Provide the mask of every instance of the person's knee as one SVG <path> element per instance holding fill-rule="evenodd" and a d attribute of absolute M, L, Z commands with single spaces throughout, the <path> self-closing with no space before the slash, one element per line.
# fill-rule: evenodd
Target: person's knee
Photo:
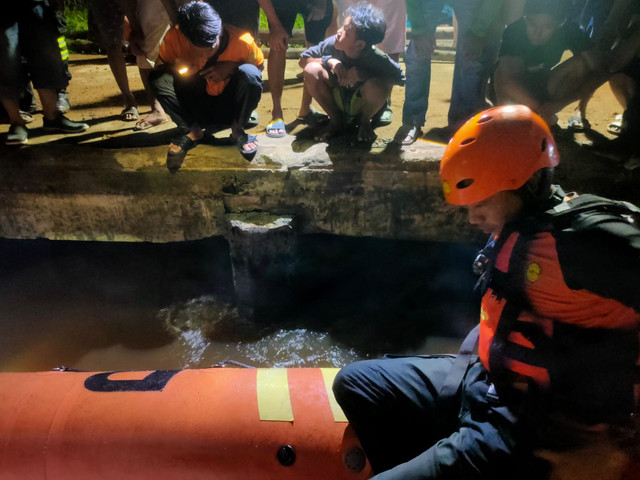
<path fill-rule="evenodd" d="M 262 91 L 262 74 L 258 67 L 252 64 L 243 64 L 238 67 L 238 71 L 236 72 L 237 80 L 239 84 L 246 88 Z"/>
<path fill-rule="evenodd" d="M 303 68 L 303 74 L 306 75 L 311 75 L 315 77 L 319 77 L 324 70 L 324 68 L 322 64 L 318 62 L 308 62 Z"/>
<path fill-rule="evenodd" d="M 341 405 L 353 400 L 356 395 L 354 394 L 360 387 L 362 383 L 362 379 L 369 377 L 370 366 L 372 361 L 360 361 L 349 364 L 345 366 L 339 371 L 334 380 L 332 388 L 336 399 Z"/>
<path fill-rule="evenodd" d="M 306 65 L 303 71 L 303 78 L 305 87 L 311 95 L 315 98 L 319 96 L 326 96 L 328 92 L 334 85 L 331 81 L 327 72 L 320 63 L 314 62 Z"/>

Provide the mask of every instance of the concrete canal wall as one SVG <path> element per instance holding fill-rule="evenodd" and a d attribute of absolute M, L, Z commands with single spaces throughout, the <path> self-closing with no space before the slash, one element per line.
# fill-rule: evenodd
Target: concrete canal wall
<path fill-rule="evenodd" d="M 171 175 L 164 166 L 166 146 L 100 148 L 89 144 L 45 143 L 18 149 L 0 148 L 0 236 L 6 238 L 40 238 L 73 240 L 174 242 L 228 234 L 233 221 L 268 226 L 281 217 L 299 234 L 324 232 L 339 235 L 422 240 L 463 241 L 474 233 L 467 224 L 464 210 L 451 207 L 443 201 L 438 174 L 439 161 L 444 145 L 421 141 L 412 146 L 401 148 L 385 142 L 375 143 L 371 149 L 350 145 L 346 137 L 328 145 L 289 136 L 275 140 L 260 134 L 261 149 L 251 164 L 242 159 L 235 147 L 201 145 L 190 151 L 181 170 Z M 605 158 L 594 155 L 572 142 L 561 143 L 562 165 L 558 168 L 557 178 L 566 189 L 589 192 L 640 203 L 640 169 L 628 170 Z"/>

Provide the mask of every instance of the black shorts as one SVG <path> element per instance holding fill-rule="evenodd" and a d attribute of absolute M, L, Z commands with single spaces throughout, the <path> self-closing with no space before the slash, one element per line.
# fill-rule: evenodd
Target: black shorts
<path fill-rule="evenodd" d="M 102 48 L 107 49 L 111 47 L 123 45 L 125 11 L 118 0 L 90 0 L 88 3 L 89 26 L 90 38 L 94 39 Z"/>
<path fill-rule="evenodd" d="M 305 20 L 305 36 L 307 43 L 311 45 L 316 45 L 325 39 L 325 33 L 332 21 L 333 17 L 333 4 L 331 0 L 326 0 L 326 8 L 325 15 L 321 20 L 313 21 L 306 21 L 308 15 L 310 10 L 308 0 L 272 0 L 273 5 L 275 12 L 283 27 L 291 37 L 297 14 L 300 14 Z"/>
<path fill-rule="evenodd" d="M 45 2 L 29 0 L 9 3 L 0 19 L 0 96 L 12 99 L 19 98 L 24 87 L 25 67 L 36 89 L 59 89 L 64 88 L 68 85 L 68 81 L 58 42 L 59 35 L 55 13 Z M 21 57 L 25 57 L 26 65 L 22 64 Z"/>

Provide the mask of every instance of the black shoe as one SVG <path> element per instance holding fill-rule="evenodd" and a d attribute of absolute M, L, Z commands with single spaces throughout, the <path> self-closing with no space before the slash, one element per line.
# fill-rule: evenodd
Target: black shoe
<path fill-rule="evenodd" d="M 73 133 L 80 133 L 84 131 L 90 127 L 85 123 L 72 121 L 67 118 L 60 112 L 55 119 L 51 120 L 43 119 L 43 130 L 52 132 Z"/>
<path fill-rule="evenodd" d="M 5 139 L 5 145 L 25 145 L 28 141 L 28 130 L 25 125 L 15 124 L 11 124 Z"/>
<path fill-rule="evenodd" d="M 65 113 L 70 110 L 70 105 L 68 97 L 66 90 L 62 89 L 57 92 L 57 96 L 56 107 L 59 112 Z"/>

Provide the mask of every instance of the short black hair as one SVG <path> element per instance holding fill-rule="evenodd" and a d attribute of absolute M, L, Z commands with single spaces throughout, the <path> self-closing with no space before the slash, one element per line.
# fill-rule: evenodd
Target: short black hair
<path fill-rule="evenodd" d="M 351 17 L 351 24 L 355 29 L 357 38 L 364 41 L 367 45 L 375 45 L 379 43 L 384 39 L 386 32 L 386 23 L 383 12 L 378 8 L 365 1 L 361 1 L 346 10 L 345 17 Z"/>
<path fill-rule="evenodd" d="M 524 9 L 524 16 L 538 14 L 547 14 L 560 24 L 564 22 L 568 13 L 567 7 L 564 1 L 560 0 L 527 0 Z"/>
<path fill-rule="evenodd" d="M 199 47 L 211 47 L 215 45 L 218 38 L 222 31 L 222 22 L 219 15 L 212 6 L 207 3 L 198 1 L 192 1 L 178 8 L 178 16 L 177 20 L 180 30 L 191 43 Z"/>

